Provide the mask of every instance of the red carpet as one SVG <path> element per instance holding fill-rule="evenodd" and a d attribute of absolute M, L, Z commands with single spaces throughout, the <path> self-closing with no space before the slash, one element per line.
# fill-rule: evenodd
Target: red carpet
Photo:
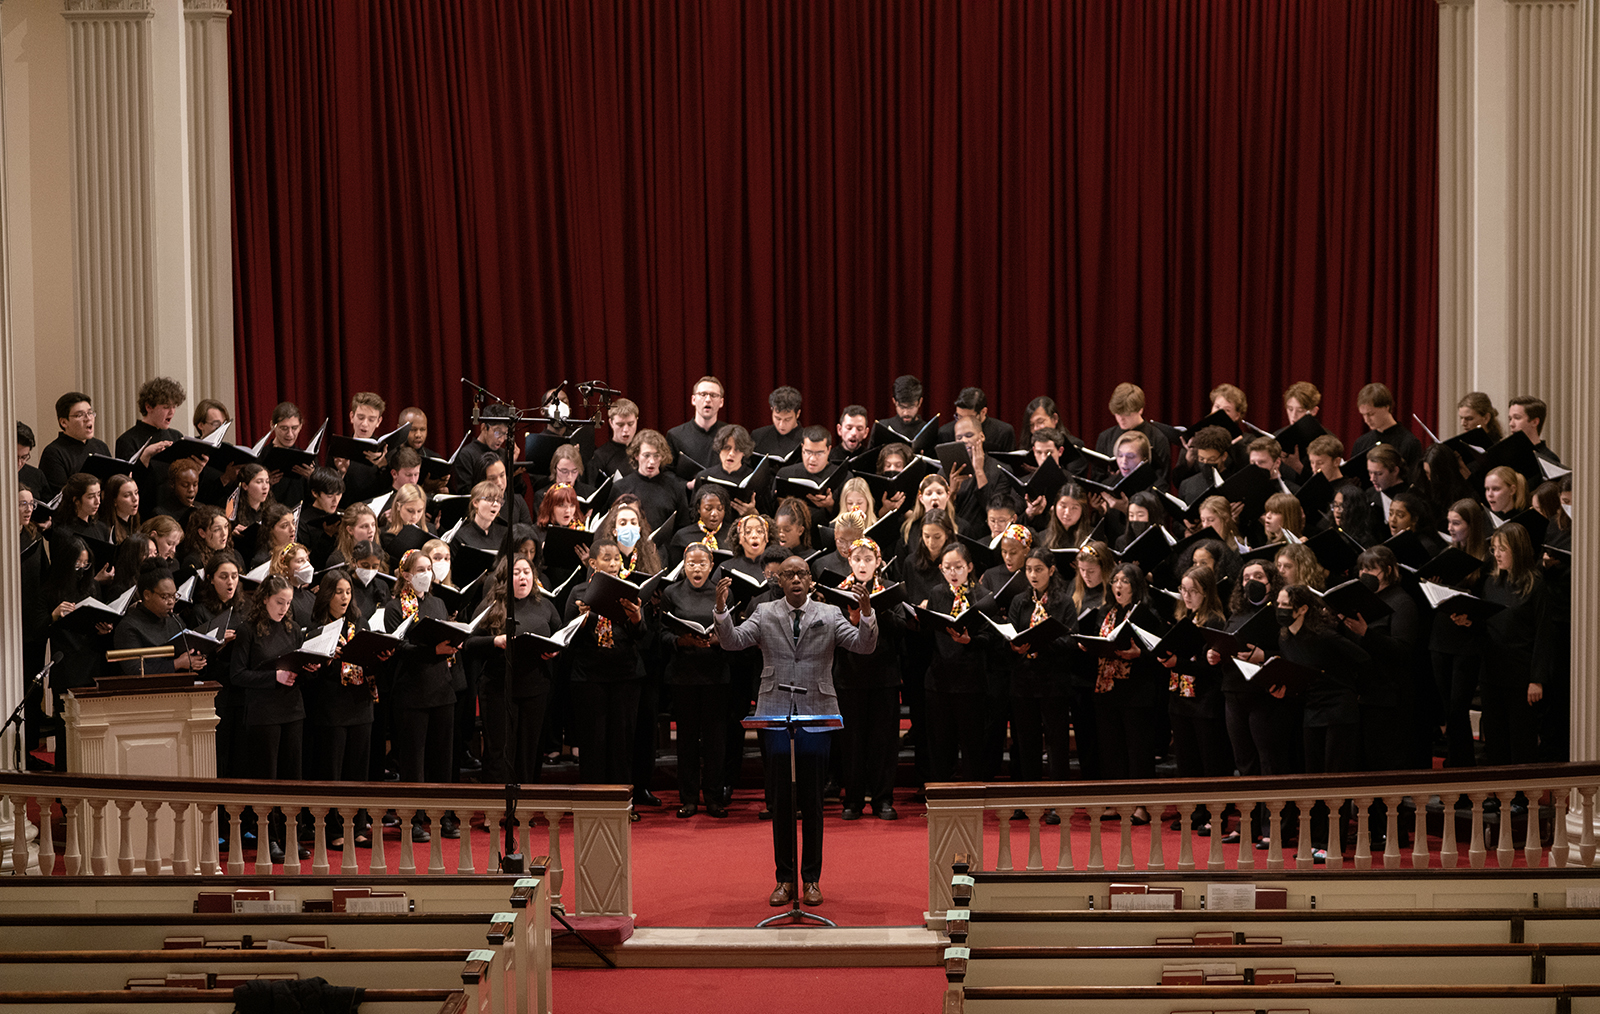
<path fill-rule="evenodd" d="M 723 1012 L 759 1012 L 763 1014 L 808 1014 L 830 1010 L 857 1010 L 880 1014 L 933 1014 L 941 1009 L 946 980 L 941 967 L 918 968 L 845 968 L 556 970 L 553 983 L 554 1006 L 565 1014 L 716 1014 Z"/>

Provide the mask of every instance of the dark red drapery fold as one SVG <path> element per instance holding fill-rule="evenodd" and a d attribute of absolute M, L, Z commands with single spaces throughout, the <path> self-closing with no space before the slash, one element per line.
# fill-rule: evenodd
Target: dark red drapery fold
<path fill-rule="evenodd" d="M 1280 391 L 1309 378 L 1331 398 L 1323 418 L 1348 440 L 1360 430 L 1353 395 L 1369 379 L 1390 383 L 1401 409 L 1432 421 L 1437 381 L 1437 18 L 1433 0 L 996 0 L 679 0 L 663 4 L 616 0 L 237 0 L 230 24 L 240 430 L 256 436 L 277 399 L 297 400 L 314 423 L 366 387 L 433 414 L 436 448 L 454 446 L 468 412 L 460 375 L 527 402 L 558 379 L 606 379 L 643 405 L 646 422 L 665 427 L 686 419 L 692 380 L 713 372 L 729 385 L 726 418 L 760 425 L 770 388 L 790 382 L 805 392 L 807 420 L 825 422 L 851 400 L 886 414 L 890 379 L 904 371 L 923 377 L 931 410 L 944 411 L 964 383 L 985 387 L 995 413 L 1018 424 L 1027 399 L 1051 393 L 1080 435 L 1104 428 L 1109 389 L 1124 378 L 1144 384 L 1154 417 L 1188 422 L 1217 381 L 1241 384 L 1261 425 L 1281 425 Z"/>

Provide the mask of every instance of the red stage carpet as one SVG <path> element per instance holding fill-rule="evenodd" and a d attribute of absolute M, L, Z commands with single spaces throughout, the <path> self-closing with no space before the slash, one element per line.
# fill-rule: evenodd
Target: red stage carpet
<path fill-rule="evenodd" d="M 934 1014 L 940 1010 L 946 981 L 941 967 L 917 968 L 629 969 L 620 970 L 556 969 L 553 982 L 554 1006 L 565 1014 L 716 1014 L 723 1012 L 759 1012 L 763 1014 L 813 1014 L 817 1011 L 859 1010 L 873 1014 Z"/>

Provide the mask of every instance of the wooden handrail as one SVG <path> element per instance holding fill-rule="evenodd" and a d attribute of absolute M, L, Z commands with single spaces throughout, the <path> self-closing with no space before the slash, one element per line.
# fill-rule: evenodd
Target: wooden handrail
<path fill-rule="evenodd" d="M 1175 796 L 1199 795 L 1211 800 L 1244 797 L 1296 799 L 1319 795 L 1331 795 L 1340 788 L 1403 786 L 1423 784 L 1446 787 L 1463 784 L 1493 784 L 1516 786 L 1547 779 L 1600 780 L 1600 762 L 1571 762 L 1555 764 L 1413 770 L 1340 774 L 1144 780 L 1057 782 L 979 782 L 929 783 L 924 790 L 928 802 L 1004 799 L 1051 799 L 1076 795 L 1104 797 L 1114 795 L 1157 800 Z"/>
<path fill-rule="evenodd" d="M 229 1005 L 233 994 L 231 989 L 153 989 L 131 990 L 0 991 L 0 1007 L 12 1004 L 77 1004 L 203 1003 Z M 465 1009 L 465 992 L 460 989 L 404 989 L 364 988 L 363 1003 L 388 1003 L 441 1002 L 440 1014 L 448 1014 Z"/>
<path fill-rule="evenodd" d="M 282 782 L 240 779 L 208 779 L 198 782 L 191 779 L 157 778 L 123 775 L 88 775 L 6 772 L 0 774 L 0 794 L 37 794 L 55 797 L 101 793 L 108 795 L 150 795 L 183 799 L 197 795 L 216 797 L 261 796 L 312 799 L 356 796 L 377 801 L 388 799 L 407 800 L 420 797 L 446 797 L 463 802 L 504 806 L 504 789 L 473 783 L 325 782 L 321 781 Z M 541 784 L 523 787 L 523 798 L 557 799 L 576 803 L 616 802 L 631 799 L 632 787 L 620 785 L 562 785 Z"/>
<path fill-rule="evenodd" d="M 0 964 L 52 964 L 59 963 L 90 964 L 160 962 L 185 962 L 231 964 L 258 964 L 315 963 L 349 961 L 374 962 L 436 961 L 466 961 L 472 949 L 457 948 L 325 948 L 263 949 L 176 948 L 172 949 L 104 950 L 85 949 L 26 951 L 0 951 Z"/>
<path fill-rule="evenodd" d="M 1221 911 L 1195 910 L 1145 911 L 1069 909 L 999 910 L 973 910 L 968 917 L 971 922 L 1055 922 L 1106 921 L 1140 923 L 1191 922 L 1302 922 L 1451 920 L 1460 921 L 1565 920 L 1571 919 L 1600 920 L 1600 909 L 1427 909 L 1409 908 L 1405 909 L 1264 909 Z"/>
<path fill-rule="evenodd" d="M 1230 999 L 1235 1007 L 1255 998 L 1293 998 L 1305 1000 L 1328 1000 L 1348 998 L 1510 998 L 1526 997 L 1600 996 L 1600 983 L 1578 984 L 1382 985 L 1338 985 L 1314 984 L 1178 986 L 964 986 L 965 997 L 976 1000 L 1021 999 L 1040 1000 L 1164 1000 L 1205 998 L 1220 1002 Z"/>
<path fill-rule="evenodd" d="M 1353 958 L 1484 957 L 1530 956 L 1543 953 L 1565 956 L 1600 955 L 1600 942 L 1555 944 L 1500 943 L 1364 944 L 1323 944 L 1301 945 L 1270 944 L 1222 945 L 997 945 L 968 947 L 970 959 L 1019 959 L 1023 960 L 1128 958 L 1213 959 L 1269 957 Z"/>

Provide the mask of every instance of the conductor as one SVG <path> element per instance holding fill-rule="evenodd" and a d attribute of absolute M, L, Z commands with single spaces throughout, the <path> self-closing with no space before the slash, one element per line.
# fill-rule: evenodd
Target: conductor
<path fill-rule="evenodd" d="M 735 626 L 726 606 L 732 579 L 718 581 L 713 617 L 719 641 L 724 650 L 737 651 L 758 644 L 764 661 L 755 713 L 762 715 L 784 714 L 789 709 L 786 695 L 777 689 L 780 682 L 806 688 L 804 711 L 811 714 L 837 714 L 839 709 L 832 676 L 833 655 L 837 647 L 866 655 L 876 648 L 877 628 L 867 587 L 862 588 L 848 618 L 837 607 L 811 599 L 812 576 L 805 560 L 792 555 L 781 564 L 776 581 L 784 599 L 761 603 L 746 620 Z M 802 820 L 802 854 L 797 875 L 792 826 L 788 820 L 772 820 L 777 885 L 768 900 L 773 907 L 791 904 L 798 879 L 803 885 L 802 903 L 812 906 L 821 904 L 820 875 L 822 861 L 823 791 L 830 742 L 826 732 L 801 729 L 796 736 L 796 787 Z M 774 815 L 795 813 L 796 802 L 790 798 L 788 734 L 774 730 L 763 730 L 767 758 L 766 781 Z"/>

